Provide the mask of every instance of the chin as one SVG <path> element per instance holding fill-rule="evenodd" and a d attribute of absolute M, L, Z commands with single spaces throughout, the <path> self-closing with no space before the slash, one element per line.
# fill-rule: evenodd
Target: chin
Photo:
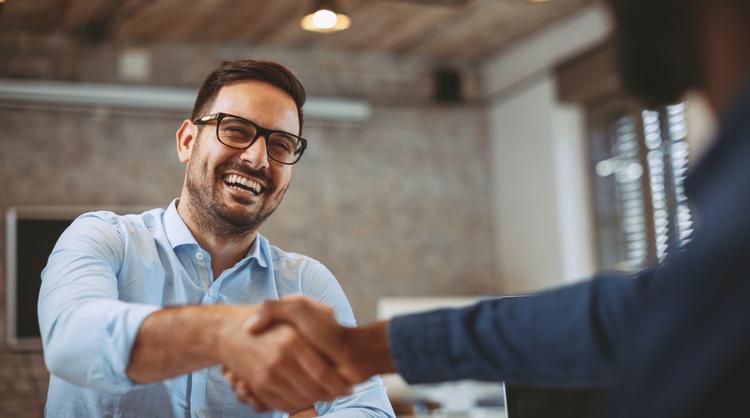
<path fill-rule="evenodd" d="M 257 222 L 257 214 L 247 210 L 242 210 L 230 208 L 225 206 L 218 214 L 221 219 L 228 224 L 238 228 L 244 229 L 253 227 Z"/>

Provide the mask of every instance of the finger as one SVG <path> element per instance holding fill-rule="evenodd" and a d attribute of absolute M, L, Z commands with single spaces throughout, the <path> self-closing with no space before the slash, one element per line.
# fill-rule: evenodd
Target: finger
<path fill-rule="evenodd" d="M 260 400 L 255 397 L 249 389 L 249 386 L 243 381 L 242 381 L 234 388 L 236 396 L 239 402 L 249 405 L 250 407 L 259 412 L 263 412 L 272 410 L 273 409 Z"/>
<path fill-rule="evenodd" d="M 248 405 L 256 411 L 259 412 L 265 412 L 273 410 L 262 402 L 258 400 L 253 397 L 245 398 L 239 398 L 238 396 L 238 400 L 243 403 Z"/>
<path fill-rule="evenodd" d="M 281 397 L 291 407 L 302 409 L 318 401 L 330 401 L 347 392 L 348 388 L 345 383 L 343 389 L 338 388 L 334 389 L 327 388 L 325 381 L 320 381 L 314 376 L 310 376 L 300 364 L 299 358 L 307 358 L 319 356 L 313 349 L 307 348 L 310 354 L 297 355 L 301 351 L 299 347 L 283 356 L 286 360 L 274 366 L 275 379 L 266 381 L 262 388 L 269 392 L 274 399 Z M 267 394 L 264 392 L 260 397 L 265 403 L 289 412 L 291 411 L 288 406 L 280 407 L 278 401 L 266 398 Z M 335 375 L 336 371 L 329 367 L 329 372 Z M 325 364 L 323 359 L 318 357 L 317 361 Z"/>
<path fill-rule="evenodd" d="M 352 383 L 338 373 L 336 369 L 313 348 L 303 341 L 299 340 L 296 344 L 287 347 L 283 356 L 287 360 L 278 364 L 274 369 L 278 379 L 277 381 L 270 383 L 275 390 L 292 396 L 294 403 L 298 405 L 305 402 L 309 405 L 317 401 L 329 401 L 343 395 L 351 393 Z"/>
<path fill-rule="evenodd" d="M 236 387 L 241 381 L 237 375 L 232 372 L 228 370 L 223 370 L 222 372 L 223 376 L 233 390 L 236 390 Z"/>
<path fill-rule="evenodd" d="M 268 364 L 268 369 L 264 372 L 256 373 L 254 381 L 249 379 L 248 385 L 255 398 L 270 407 L 288 412 L 308 406 L 317 400 L 310 394 L 306 394 L 305 385 L 313 386 L 317 383 L 310 380 L 300 368 L 294 358 L 296 351 L 287 346 L 286 348 L 278 347 L 277 358 Z"/>
<path fill-rule="evenodd" d="M 272 385 L 268 385 L 258 388 L 253 391 L 253 397 L 272 410 L 278 410 L 290 413 L 303 408 L 307 405 L 313 403 L 302 398 L 290 388 L 288 383 L 280 388 Z"/>
<path fill-rule="evenodd" d="M 262 400 L 252 393 L 249 386 L 245 381 L 238 380 L 236 384 L 233 389 L 238 400 L 240 402 L 248 405 L 255 410 L 259 412 L 264 412 L 273 410 L 274 408 L 268 405 Z"/>
<path fill-rule="evenodd" d="M 244 328 L 249 332 L 253 334 L 257 334 L 269 328 L 275 321 L 274 311 L 277 302 L 272 300 L 266 300 L 260 305 L 256 311 L 247 321 L 244 325 Z"/>
<path fill-rule="evenodd" d="M 222 375 L 225 379 L 225 380 L 229 381 L 233 380 L 236 376 L 232 371 L 225 367 L 222 367 Z"/>
<path fill-rule="evenodd" d="M 308 387 L 311 391 L 315 391 L 316 400 L 323 400 L 334 399 L 337 397 L 350 394 L 353 383 L 348 379 L 337 371 L 331 362 L 324 358 L 315 350 L 309 347 L 302 346 L 296 354 L 295 359 L 300 369 L 312 380 L 317 383 Z"/>
<path fill-rule="evenodd" d="M 248 385 L 244 381 L 240 381 L 235 385 L 234 389 L 235 393 L 238 397 L 247 398 L 251 397 L 252 393 L 250 390 Z"/>
<path fill-rule="evenodd" d="M 326 306 L 312 301 L 302 297 L 292 297 L 283 298 L 279 300 L 267 300 L 263 302 L 256 312 L 256 315 L 249 320 L 247 325 L 250 330 L 255 333 L 268 327 L 269 324 L 274 323 L 283 322 L 293 326 L 303 333 L 311 334 L 308 337 L 314 336 L 314 330 L 320 331 L 319 326 L 332 318 L 332 310 Z"/>

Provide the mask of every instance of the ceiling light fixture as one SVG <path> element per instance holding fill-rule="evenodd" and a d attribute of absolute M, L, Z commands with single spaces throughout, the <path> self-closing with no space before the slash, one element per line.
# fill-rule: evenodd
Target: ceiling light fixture
<path fill-rule="evenodd" d="M 308 14 L 301 19 L 300 24 L 302 29 L 315 32 L 324 33 L 330 33 L 344 30 L 350 27 L 351 21 L 349 17 L 344 13 L 335 0 L 316 0 L 313 5 Z"/>

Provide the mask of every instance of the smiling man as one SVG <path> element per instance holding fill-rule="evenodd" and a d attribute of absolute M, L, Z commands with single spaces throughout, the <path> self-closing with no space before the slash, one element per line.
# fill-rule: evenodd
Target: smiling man
<path fill-rule="evenodd" d="M 165 209 L 154 209 L 138 215 L 119 216 L 107 211 L 83 214 L 61 236 L 42 275 L 39 312 L 46 364 L 52 372 L 45 415 L 57 417 L 107 416 L 253 417 L 262 415 L 239 403 L 221 373 L 221 364 L 248 382 L 249 390 L 266 400 L 265 408 L 294 412 L 313 406 L 319 415 L 354 417 L 393 417 L 393 412 L 378 377 L 355 387 L 352 394 L 337 398 L 338 394 L 347 393 L 351 384 L 287 325 L 281 325 L 260 336 L 250 336 L 243 330 L 257 303 L 291 294 L 303 294 L 329 307 L 344 326 L 356 323 L 347 299 L 330 271 L 313 259 L 273 247 L 257 230 L 280 204 L 290 183 L 294 164 L 300 160 L 308 141 L 300 137 L 305 91 L 297 79 L 283 66 L 270 62 L 238 61 L 223 63 L 203 82 L 190 119 L 183 122 L 176 134 L 178 157 L 187 167 L 181 195 Z M 286 416 L 281 411 L 261 416 Z"/>

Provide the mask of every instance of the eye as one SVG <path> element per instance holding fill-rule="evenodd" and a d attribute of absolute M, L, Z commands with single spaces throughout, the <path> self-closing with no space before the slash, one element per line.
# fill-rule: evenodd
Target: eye
<path fill-rule="evenodd" d="M 247 123 L 236 119 L 227 118 L 222 121 L 220 127 L 221 135 L 233 138 L 237 140 L 251 138 L 255 136 L 255 128 Z"/>
<path fill-rule="evenodd" d="M 247 129 L 241 127 L 235 126 L 226 126 L 221 129 L 225 132 L 235 134 L 239 134 L 247 136 L 249 134 L 247 130 Z"/>
<path fill-rule="evenodd" d="M 278 133 L 274 133 L 271 137 L 269 141 L 269 146 L 279 150 L 282 150 L 289 153 L 293 152 L 296 148 L 297 140 L 296 138 L 290 135 Z"/>

